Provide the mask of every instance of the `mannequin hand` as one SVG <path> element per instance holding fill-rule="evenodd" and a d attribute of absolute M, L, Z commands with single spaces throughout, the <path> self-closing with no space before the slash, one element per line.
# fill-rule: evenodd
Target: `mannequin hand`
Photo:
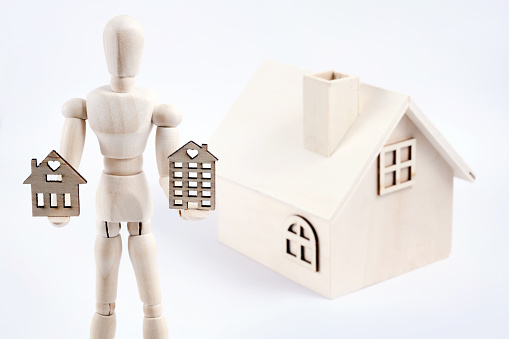
<path fill-rule="evenodd" d="M 204 219 L 205 218 L 209 215 L 209 210 L 204 210 L 191 209 L 187 210 L 179 210 L 179 214 L 183 220 L 191 220 L 195 221 Z M 167 199 L 169 199 L 169 178 L 168 176 L 164 176 L 159 178 L 159 182 L 161 187 L 162 188 Z"/>
<path fill-rule="evenodd" d="M 56 227 L 62 227 L 66 226 L 69 222 L 70 221 L 70 217 L 48 217 L 49 223 Z"/>
<path fill-rule="evenodd" d="M 209 215 L 209 211 L 207 210 L 187 209 L 189 210 L 179 210 L 179 214 L 183 220 L 191 220 L 195 221 L 204 219 Z"/>

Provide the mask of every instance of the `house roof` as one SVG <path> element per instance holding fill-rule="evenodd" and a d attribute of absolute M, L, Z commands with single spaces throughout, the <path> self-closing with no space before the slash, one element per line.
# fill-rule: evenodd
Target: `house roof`
<path fill-rule="evenodd" d="M 292 205 L 327 220 L 332 218 L 339 211 L 362 178 L 405 113 L 421 131 L 452 168 L 456 177 L 470 181 L 476 179 L 472 171 L 408 96 L 362 83 L 360 87 L 360 114 L 340 143 L 334 154 L 328 158 L 304 149 L 303 144 L 302 81 L 303 75 L 317 73 L 270 61 L 262 64 L 210 140 L 216 154 L 223 159 L 216 170 L 218 176 Z M 330 189 L 317 191 L 315 187 L 327 187 Z"/>
<path fill-rule="evenodd" d="M 218 160 L 213 154 L 208 151 L 207 143 L 200 146 L 193 141 L 189 141 L 189 142 L 168 156 L 168 158 L 173 158 L 177 156 L 182 159 L 189 161 L 197 161 L 201 162 L 208 161 L 214 161 Z M 193 157 L 186 152 L 189 150 L 194 150 L 198 151 L 197 155 Z"/>
<path fill-rule="evenodd" d="M 81 176 L 65 159 L 54 150 L 52 150 L 44 160 L 38 165 L 36 163 L 36 158 L 31 160 L 36 164 L 35 171 L 32 168 L 32 172 L 30 175 L 22 184 L 30 184 L 39 183 L 46 180 L 45 174 L 52 174 L 50 173 L 61 174 L 65 179 L 66 183 L 86 184 L 87 183 L 86 179 Z M 57 168 L 53 168 L 47 163 L 55 161 L 60 163 Z M 40 166 L 45 165 L 49 168 L 42 167 Z"/>

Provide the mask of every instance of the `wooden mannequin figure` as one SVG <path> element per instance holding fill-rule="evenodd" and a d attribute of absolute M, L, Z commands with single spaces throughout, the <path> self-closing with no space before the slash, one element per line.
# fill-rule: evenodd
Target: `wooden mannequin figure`
<path fill-rule="evenodd" d="M 153 124 L 157 126 L 156 139 L 156 155 L 161 187 L 168 198 L 168 156 L 178 149 L 179 144 L 177 127 L 181 121 L 181 113 L 173 106 L 166 104 L 157 105 L 157 96 L 151 91 L 135 86 L 135 77 L 139 70 L 144 42 L 143 29 L 137 20 L 128 16 L 117 16 L 108 22 L 104 31 L 104 49 L 111 80 L 110 84 L 96 89 L 89 93 L 86 99 L 72 99 L 65 103 L 62 110 L 66 119 L 62 133 L 60 153 L 77 170 L 81 159 L 85 139 L 86 119 L 98 138 L 101 152 L 104 157 L 104 169 L 98 186 L 96 203 L 97 215 L 97 235 L 95 245 L 96 274 L 96 312 L 93 317 L 90 334 L 91 338 L 114 338 L 116 326 L 115 305 L 117 290 L 118 272 L 122 249 L 120 230 L 121 222 L 126 222 L 129 234 L 128 251 L 135 273 L 144 313 L 143 334 L 145 339 L 168 338 L 167 322 L 162 314 L 162 299 L 157 264 L 157 252 L 154 237 L 150 230 L 153 207 L 150 190 L 142 168 L 142 155 Z M 180 216 L 187 220 L 198 220 L 206 217 L 209 211 L 197 210 L 180 210 Z M 50 218 L 50 222 L 56 226 L 65 226 L 70 218 Z"/>

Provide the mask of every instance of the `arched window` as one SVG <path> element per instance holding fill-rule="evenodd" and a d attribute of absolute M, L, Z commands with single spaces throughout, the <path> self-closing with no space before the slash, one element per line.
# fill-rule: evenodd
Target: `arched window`
<path fill-rule="evenodd" d="M 292 216 L 284 221 L 284 243 L 285 257 L 317 273 L 319 266 L 318 245 L 318 241 L 316 233 L 314 229 L 308 221 L 299 216 Z"/>

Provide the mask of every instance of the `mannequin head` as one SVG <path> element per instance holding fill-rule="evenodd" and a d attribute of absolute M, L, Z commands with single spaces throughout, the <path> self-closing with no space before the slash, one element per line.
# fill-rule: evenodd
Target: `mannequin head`
<path fill-rule="evenodd" d="M 143 29 L 139 22 L 134 18 L 126 15 L 122 15 L 113 18 L 107 24 L 104 30 L 103 39 L 105 55 L 109 73 L 112 75 L 111 83 L 113 91 L 120 92 L 127 91 L 134 86 L 134 78 L 138 73 L 140 67 L 144 43 L 144 34 Z"/>

